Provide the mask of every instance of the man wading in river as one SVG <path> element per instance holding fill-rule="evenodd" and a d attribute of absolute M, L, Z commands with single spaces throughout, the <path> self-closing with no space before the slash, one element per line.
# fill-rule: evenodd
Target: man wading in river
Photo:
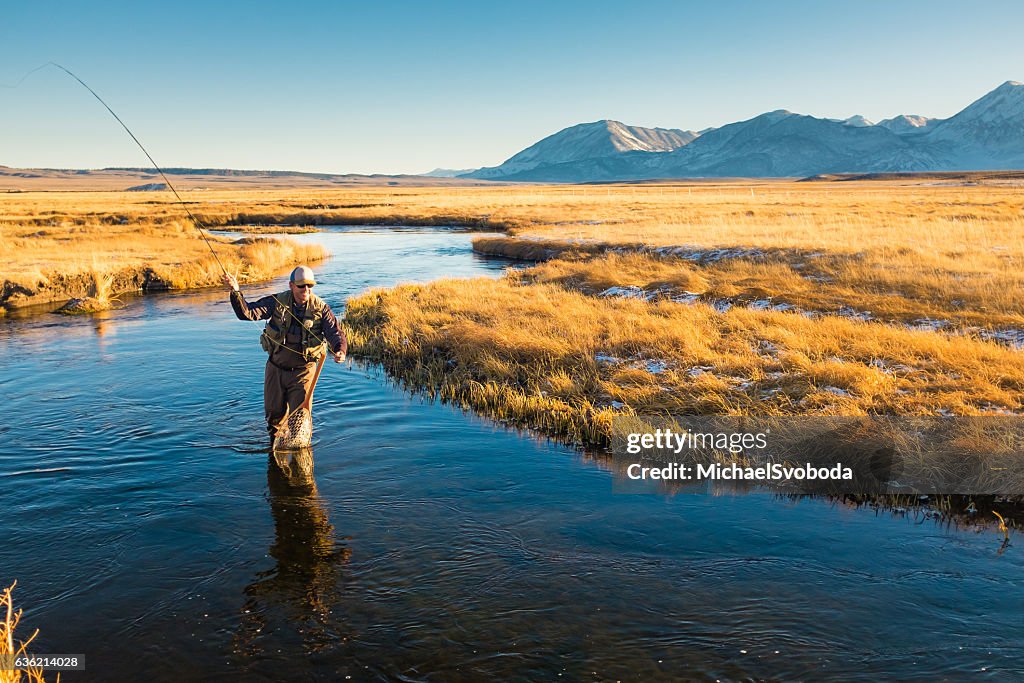
<path fill-rule="evenodd" d="M 268 320 L 260 340 L 263 347 L 269 355 L 265 370 L 264 393 L 266 421 L 272 442 L 286 416 L 299 408 L 304 402 L 311 387 L 317 362 L 326 351 L 325 344 L 329 345 L 335 362 L 342 363 L 346 358 L 347 340 L 328 304 L 312 292 L 315 281 L 313 271 L 305 266 L 297 266 L 290 275 L 289 291 L 264 297 L 253 303 L 247 303 L 240 291 L 235 277 L 225 274 L 223 280 L 232 289 L 230 300 L 236 316 L 242 321 Z"/>

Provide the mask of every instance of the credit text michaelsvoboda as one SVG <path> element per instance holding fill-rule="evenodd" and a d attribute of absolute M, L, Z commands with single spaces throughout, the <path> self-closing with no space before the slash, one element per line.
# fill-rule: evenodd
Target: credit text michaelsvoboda
<path fill-rule="evenodd" d="M 639 463 L 630 464 L 627 469 L 627 476 L 634 480 L 667 480 L 684 481 L 707 480 L 749 481 L 820 480 L 848 481 L 853 479 L 852 469 L 837 462 L 833 467 L 817 467 L 807 463 L 800 465 L 770 462 L 756 467 L 742 467 L 736 463 L 726 464 L 719 463 L 695 464 L 670 463 L 661 467 L 646 467 Z"/>

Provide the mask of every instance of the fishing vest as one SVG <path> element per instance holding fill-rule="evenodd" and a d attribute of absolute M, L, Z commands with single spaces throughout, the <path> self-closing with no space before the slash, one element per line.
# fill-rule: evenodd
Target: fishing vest
<path fill-rule="evenodd" d="M 301 346 L 303 358 L 307 363 L 318 360 L 325 352 L 323 325 L 324 315 L 329 306 L 317 295 L 310 293 L 301 322 Z M 287 332 L 293 321 L 291 312 L 294 298 L 290 290 L 275 296 L 277 302 L 260 338 L 262 348 L 270 354 L 286 343 Z"/>

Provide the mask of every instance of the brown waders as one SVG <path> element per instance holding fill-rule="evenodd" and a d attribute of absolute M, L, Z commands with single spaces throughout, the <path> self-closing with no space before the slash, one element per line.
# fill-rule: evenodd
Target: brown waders
<path fill-rule="evenodd" d="M 268 324 L 260 338 L 261 346 L 270 354 L 265 369 L 264 392 L 265 413 L 268 431 L 272 442 L 287 415 L 297 410 L 304 402 L 310 391 L 320 354 L 327 350 L 333 353 L 344 353 L 347 348 L 347 340 L 329 306 L 315 294 L 310 294 L 306 305 L 297 304 L 291 291 L 266 296 L 252 303 L 247 302 L 238 290 L 231 293 L 231 304 L 239 320 L 267 320 Z M 327 349 L 322 346 L 326 341 Z"/>
<path fill-rule="evenodd" d="M 299 408 L 305 400 L 310 388 L 317 364 L 311 363 L 292 369 L 285 369 L 268 360 L 265 369 L 264 392 L 265 413 L 270 437 L 272 441 L 285 417 Z"/>

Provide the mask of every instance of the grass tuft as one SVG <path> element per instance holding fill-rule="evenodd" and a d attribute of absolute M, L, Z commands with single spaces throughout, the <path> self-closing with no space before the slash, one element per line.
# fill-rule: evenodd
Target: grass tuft
<path fill-rule="evenodd" d="M 17 657 L 26 655 L 28 647 L 38 634 L 38 629 L 26 640 L 20 640 L 15 636 L 15 632 L 20 622 L 22 615 L 22 609 L 15 610 L 13 606 L 13 591 L 16 586 L 17 582 L 0 592 L 0 615 L 2 619 L 0 623 L 0 659 L 6 661 Z M 15 668 L 0 668 L 0 683 L 20 683 L 24 681 L 31 683 L 44 683 L 45 679 L 41 668 L 32 667 L 26 668 Z"/>

